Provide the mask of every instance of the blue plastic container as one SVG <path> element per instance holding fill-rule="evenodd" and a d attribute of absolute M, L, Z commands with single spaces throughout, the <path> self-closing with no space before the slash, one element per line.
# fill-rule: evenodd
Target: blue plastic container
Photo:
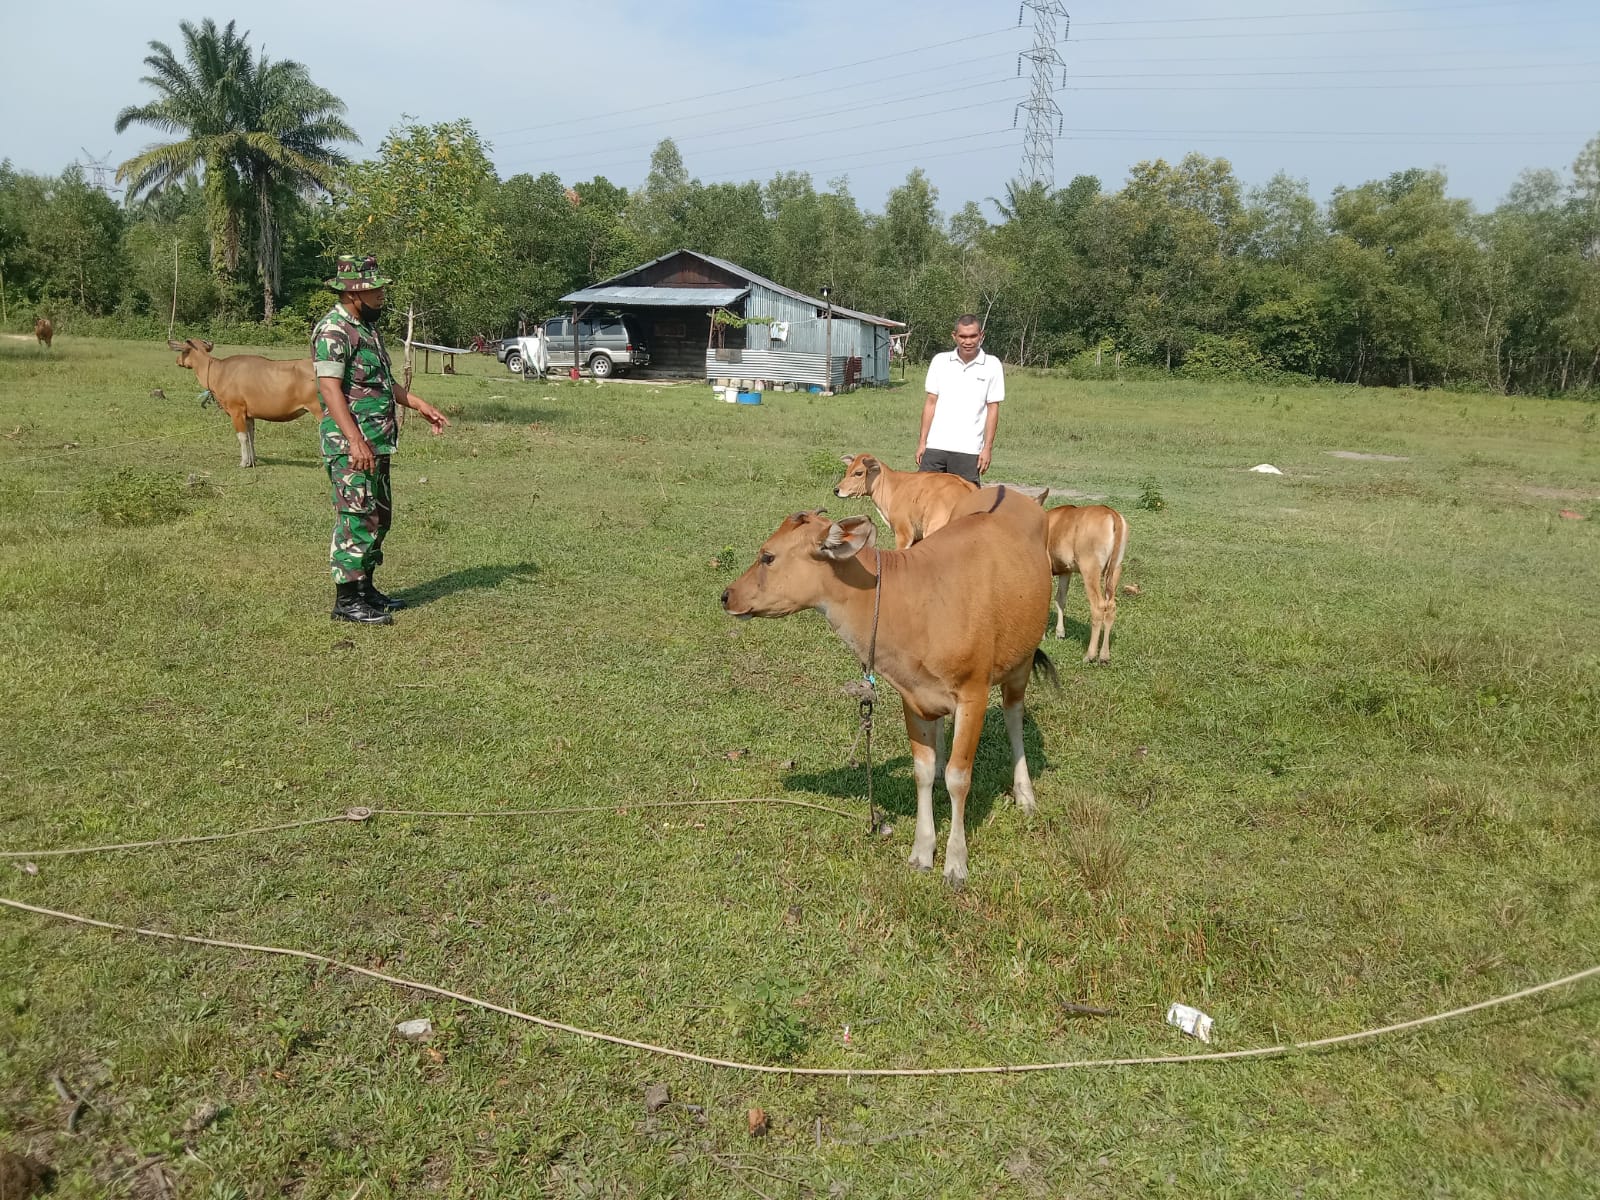
<path fill-rule="evenodd" d="M 737 396 L 737 403 L 744 405 L 760 405 L 762 402 L 762 392 L 748 392 L 740 391 Z"/>

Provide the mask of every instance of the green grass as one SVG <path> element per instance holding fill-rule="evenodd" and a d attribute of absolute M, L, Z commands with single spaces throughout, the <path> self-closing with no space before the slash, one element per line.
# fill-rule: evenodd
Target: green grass
<path fill-rule="evenodd" d="M 1088 614 L 1075 586 L 1067 643 L 1048 642 L 1066 687 L 1031 691 L 1027 731 L 1041 809 L 1030 822 L 1009 803 L 1004 728 L 991 710 L 969 811 L 972 877 L 962 895 L 906 868 L 914 796 L 897 701 L 882 704 L 875 792 L 897 823 L 881 842 L 855 821 L 790 807 L 641 811 L 628 801 L 780 795 L 863 809 L 861 772 L 845 768 L 855 706 L 838 692 L 858 668 L 817 615 L 736 625 L 716 599 L 781 517 L 803 506 L 865 511 L 829 495 L 839 454 L 869 449 L 906 466 L 921 402 L 916 386 L 839 397 L 775 396 L 759 409 L 715 404 L 706 388 L 516 383 L 487 361 L 417 382 L 457 423 L 441 440 L 409 424 L 395 468 L 398 517 L 381 583 L 415 602 L 391 630 L 331 625 L 325 556 L 330 520 L 312 424 L 257 425 L 259 470 L 240 471 L 233 432 L 164 349 L 64 337 L 50 356 L 0 341 L 0 682 L 6 697 L 0 847 L 17 849 L 186 835 L 328 814 L 358 803 L 425 810 L 615 804 L 617 811 L 544 820 L 391 818 L 198 847 L 39 862 L 37 876 L 0 864 L 0 894 L 115 921 L 319 951 L 584 1026 L 728 1057 L 767 1055 L 803 1065 L 945 1065 L 1186 1052 L 1200 1047 L 1161 1022 L 1173 999 L 1213 1014 L 1219 1050 L 1323 1036 L 1453 1007 L 1594 964 L 1600 940 L 1600 624 L 1600 439 L 1592 406 L 1427 393 L 1011 380 L 993 477 L 1105 497 L 1131 518 L 1131 545 L 1110 668 L 1079 668 Z M 647 1058 L 293 963 L 114 936 L 0 913 L 0 1144 L 48 1159 L 61 1197 L 158 1195 L 145 1158 L 160 1154 L 180 1197 L 643 1196 L 1581 1196 L 1600 1178 L 1600 1028 L 1593 985 L 1376 1046 L 1282 1061 L 935 1081 L 785 1081 Z M 73 1136 L 49 1076 L 57 1071 L 92 1103 Z M 394 1023 L 422 1015 L 439 1027 L 431 1050 L 397 1040 Z M 180 1132 L 203 1101 L 226 1109 L 203 1133 Z M 771 1113 L 771 1136 L 746 1135 L 749 1106 Z M 647 1115 L 648 1084 L 667 1083 L 673 1103 Z M 1408 462 L 1336 459 L 1330 449 L 1405 456 Z M 1072 1017 L 1064 1002 L 1114 1008 L 1108 1018 Z M 160 519 L 119 521 L 135 499 Z"/>

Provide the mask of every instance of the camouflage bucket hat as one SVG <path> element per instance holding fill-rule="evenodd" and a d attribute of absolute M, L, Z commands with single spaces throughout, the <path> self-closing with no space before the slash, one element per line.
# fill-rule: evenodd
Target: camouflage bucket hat
<path fill-rule="evenodd" d="M 325 285 L 339 292 L 370 290 L 386 287 L 394 283 L 392 279 L 380 274 L 375 256 L 367 256 L 360 258 L 354 255 L 340 255 L 337 260 L 336 276 Z"/>

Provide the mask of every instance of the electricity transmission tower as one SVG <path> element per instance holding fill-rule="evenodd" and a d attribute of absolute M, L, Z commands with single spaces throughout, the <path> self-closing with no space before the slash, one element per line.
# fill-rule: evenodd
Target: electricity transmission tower
<path fill-rule="evenodd" d="M 1061 73 L 1061 87 L 1066 83 L 1066 65 L 1058 48 L 1059 43 L 1066 41 L 1070 28 L 1070 17 L 1061 0 L 1023 0 L 1019 13 L 1019 27 L 1029 9 L 1033 14 L 1034 42 L 1032 47 L 1019 55 L 1018 72 L 1020 77 L 1024 59 L 1032 64 L 1032 89 L 1029 99 L 1018 105 L 1018 110 L 1027 112 L 1021 176 L 1025 183 L 1043 183 L 1048 189 L 1054 186 L 1053 143 L 1063 124 L 1063 115 L 1055 99 L 1057 68 Z"/>
<path fill-rule="evenodd" d="M 84 170 L 91 176 L 90 183 L 109 197 L 113 192 L 122 190 L 111 183 L 115 171 L 109 164 L 110 151 L 97 159 L 85 148 L 79 146 L 85 157 Z"/>

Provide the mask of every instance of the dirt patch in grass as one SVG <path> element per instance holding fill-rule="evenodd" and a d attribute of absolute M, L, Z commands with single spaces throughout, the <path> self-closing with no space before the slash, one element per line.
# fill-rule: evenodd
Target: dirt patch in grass
<path fill-rule="evenodd" d="M 1407 462 L 1411 461 L 1410 457 L 1340 450 L 1326 451 L 1329 456 L 1348 460 L 1394 462 Z"/>

